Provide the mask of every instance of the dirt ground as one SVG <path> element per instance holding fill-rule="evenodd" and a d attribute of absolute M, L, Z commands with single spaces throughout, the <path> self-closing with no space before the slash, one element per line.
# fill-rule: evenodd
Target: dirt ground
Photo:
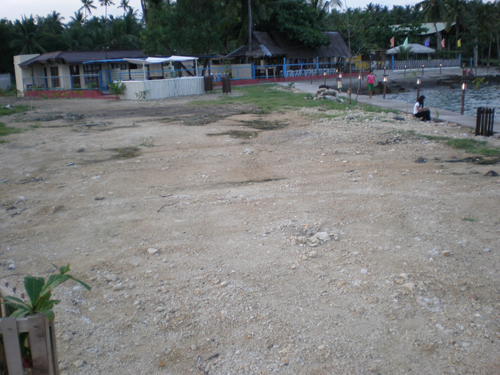
<path fill-rule="evenodd" d="M 210 103 L 218 94 L 203 96 L 208 105 L 192 105 L 189 98 L 142 102 L 91 100 L 19 100 L 0 98 L 0 104 L 34 105 L 30 112 L 0 118 L 6 125 L 29 130 L 3 138 L 10 143 L 0 144 L 0 267 L 2 278 L 20 290 L 25 273 L 48 277 L 57 265 L 71 264 L 72 274 L 93 286 L 90 293 L 70 281 L 60 286 L 53 295 L 62 302 L 55 308 L 59 358 L 63 374 L 500 374 L 500 178 L 490 171 L 500 172 L 498 164 L 477 164 L 471 156 L 437 141 L 420 138 L 413 133 L 461 138 L 472 137 L 472 131 L 449 123 L 423 123 L 406 116 L 404 121 L 395 120 L 393 114 L 352 111 L 321 111 L 315 108 L 259 116 L 251 107 Z M 487 142 L 500 148 L 500 139 L 492 137 Z"/>

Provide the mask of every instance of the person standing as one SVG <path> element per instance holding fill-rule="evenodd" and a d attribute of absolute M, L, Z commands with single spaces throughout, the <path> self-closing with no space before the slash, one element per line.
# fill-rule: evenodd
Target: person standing
<path fill-rule="evenodd" d="M 431 121 L 430 110 L 428 107 L 424 107 L 424 103 L 425 97 L 423 95 L 419 97 L 417 101 L 414 105 L 413 113 L 416 118 L 422 118 L 424 122 L 425 121 Z"/>
<path fill-rule="evenodd" d="M 375 82 L 375 74 L 374 76 L 372 69 L 371 71 L 370 69 L 369 74 L 367 77 L 367 85 L 369 93 L 369 98 L 372 98 L 373 90 L 374 92 Z"/>

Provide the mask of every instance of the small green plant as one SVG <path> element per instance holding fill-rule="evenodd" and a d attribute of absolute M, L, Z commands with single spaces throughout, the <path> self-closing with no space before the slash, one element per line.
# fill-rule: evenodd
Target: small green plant
<path fill-rule="evenodd" d="M 138 100 L 145 100 L 150 91 L 148 90 L 144 90 L 142 91 L 136 92 L 135 94 Z"/>
<path fill-rule="evenodd" d="M 99 88 L 99 87 L 98 83 L 94 82 L 90 82 L 87 84 L 87 88 L 93 90 L 95 90 Z"/>
<path fill-rule="evenodd" d="M 469 222 L 474 222 L 478 221 L 476 219 L 464 217 L 463 219 L 462 217 L 462 221 Z"/>
<path fill-rule="evenodd" d="M 59 285 L 67 280 L 71 279 L 82 285 L 86 289 L 90 291 L 92 288 L 82 281 L 75 278 L 68 274 L 70 267 L 69 262 L 68 265 L 58 268 L 59 274 L 52 275 L 46 280 L 42 277 L 36 277 L 29 275 L 24 276 L 24 286 L 29 299 L 25 301 L 15 297 L 9 296 L 4 297 L 4 303 L 13 309 L 11 317 L 20 317 L 33 316 L 39 314 L 45 315 L 49 321 L 53 321 L 54 317 L 53 307 L 58 304 L 61 300 L 51 300 L 51 292 Z M 57 268 L 54 264 L 53 266 Z"/>
<path fill-rule="evenodd" d="M 170 77 L 171 78 L 175 78 L 176 74 L 175 75 L 175 70 L 172 64 L 171 64 L 167 66 L 166 71 L 166 76 Z"/>
<path fill-rule="evenodd" d="M 436 121 L 439 120 L 439 112 L 437 108 L 436 111 Z"/>
<path fill-rule="evenodd" d="M 91 287 L 79 280 L 68 274 L 70 267 L 69 262 L 68 265 L 58 268 L 59 274 L 51 275 L 46 282 L 43 277 L 34 277 L 30 275 L 26 275 L 24 279 L 24 287 L 29 300 L 25 301 L 15 297 L 9 296 L 3 297 L 5 303 L 12 311 L 10 316 L 16 318 L 20 317 L 33 316 L 39 314 L 46 316 L 49 321 L 54 321 L 54 316 L 53 307 L 61 301 L 51 299 L 51 294 L 54 288 L 66 281 L 71 279 L 82 285 L 86 289 L 90 291 Z M 31 351 L 28 341 L 28 332 L 19 334 L 19 338 L 23 367 L 32 369 L 33 365 Z"/>
<path fill-rule="evenodd" d="M 109 91 L 113 93 L 114 95 L 118 96 L 124 92 L 126 88 L 125 84 L 123 82 L 119 81 L 115 82 L 113 82 L 109 83 Z"/>
<path fill-rule="evenodd" d="M 481 78 L 477 77 L 471 82 L 475 85 L 475 90 L 479 90 L 478 89 L 480 85 L 480 84 L 484 83 L 485 78 Z M 484 84 L 488 84 L 488 82 L 487 82 Z"/>

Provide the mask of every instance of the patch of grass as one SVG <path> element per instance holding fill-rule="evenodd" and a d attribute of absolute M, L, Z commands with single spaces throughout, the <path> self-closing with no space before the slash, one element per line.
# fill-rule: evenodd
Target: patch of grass
<path fill-rule="evenodd" d="M 444 141 L 442 140 L 446 141 L 450 139 L 449 137 L 438 136 L 428 135 L 419 135 L 421 134 L 417 135 L 422 138 L 429 139 L 427 140 Z"/>
<path fill-rule="evenodd" d="M 462 221 L 469 222 L 474 222 L 478 221 L 476 219 L 464 217 L 463 219 L 462 217 Z"/>
<path fill-rule="evenodd" d="M 124 148 L 117 148 L 113 150 L 117 153 L 114 157 L 117 158 L 131 158 L 136 157 L 140 155 L 140 150 L 136 147 L 126 147 Z"/>
<path fill-rule="evenodd" d="M 9 127 L 6 127 L 4 123 L 0 123 L 0 137 L 9 135 L 10 134 L 18 133 L 22 132 L 22 130 Z M 3 140 L 5 141 L 0 141 L 1 143 L 5 143 L 9 142 L 7 141 Z"/>
<path fill-rule="evenodd" d="M 11 109 L 5 108 L 0 108 L 0 116 L 10 115 L 26 111 L 29 109 L 29 106 L 21 105 L 17 106 L 16 106 Z"/>
<path fill-rule="evenodd" d="M 229 130 L 231 131 L 220 133 L 208 133 L 207 136 L 217 136 L 228 135 L 232 138 L 238 138 L 249 139 L 254 138 L 258 136 L 258 132 L 254 132 L 235 130 Z"/>
<path fill-rule="evenodd" d="M 487 146 L 487 141 L 480 141 L 473 139 L 465 138 L 467 139 L 449 139 L 445 142 L 448 146 L 462 150 L 468 153 L 475 153 L 480 154 L 486 156 L 500 156 L 500 148 L 491 148 Z"/>
<path fill-rule="evenodd" d="M 305 100 L 304 97 L 310 97 L 310 94 L 304 93 L 295 93 L 285 90 L 278 90 L 274 89 L 275 85 L 256 85 L 244 87 L 233 87 L 234 93 L 239 95 L 227 95 L 216 101 L 196 101 L 192 104 L 203 105 L 225 104 L 229 105 L 234 103 L 249 104 L 257 107 L 259 113 L 269 113 L 275 111 L 279 111 L 303 108 L 314 108 L 318 107 L 318 101 L 310 100 Z M 340 103 L 325 100 L 320 103 L 325 110 L 337 109 L 335 110 L 343 110 L 356 107 L 355 104 L 349 105 L 346 101 Z"/>
<path fill-rule="evenodd" d="M 368 104 L 366 105 L 360 105 L 363 110 L 367 112 L 384 113 L 393 113 L 398 114 L 401 112 L 400 111 L 392 109 L 378 107 Z"/>

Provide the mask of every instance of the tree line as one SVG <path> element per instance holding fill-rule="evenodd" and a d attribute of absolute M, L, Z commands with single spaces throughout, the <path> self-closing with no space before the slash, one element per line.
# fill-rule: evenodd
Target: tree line
<path fill-rule="evenodd" d="M 121 0 L 117 7 L 123 11 L 123 15 L 116 17 L 107 14 L 108 7 L 116 6 L 111 0 L 99 0 L 99 5 L 105 7 L 105 17 L 96 17 L 91 14 L 97 7 L 93 0 L 81 0 L 81 5 L 68 20 L 55 11 L 45 16 L 25 16 L 13 22 L 6 19 L 0 20 L 0 72 L 13 72 L 13 55 L 59 51 L 98 50 L 103 48 L 116 49 L 141 49 L 148 55 L 224 55 L 247 42 L 252 30 L 259 31 L 277 30 L 284 33 L 297 44 L 316 47 L 329 44 L 321 31 L 339 31 L 347 43 L 349 38 L 352 54 L 368 54 L 375 49 L 390 49 L 390 39 L 394 36 L 396 45 L 402 44 L 407 36 L 411 42 L 424 42 L 420 36 L 422 22 L 446 22 L 449 31 L 455 22 L 454 33 L 448 34 L 444 50 L 441 49 L 440 35 L 431 39 L 431 47 L 436 48 L 438 56 L 461 53 L 464 58 L 471 56 L 476 45 L 481 60 L 488 61 L 493 57 L 500 58 L 500 3 L 480 0 L 424 0 L 415 6 L 395 6 L 391 8 L 371 3 L 364 8 L 349 8 L 346 0 L 281 0 L 141 0 L 141 9 L 132 9 L 127 0 Z M 396 30 L 388 26 L 397 25 L 402 26 Z M 456 46 L 459 39 L 462 47 Z"/>

